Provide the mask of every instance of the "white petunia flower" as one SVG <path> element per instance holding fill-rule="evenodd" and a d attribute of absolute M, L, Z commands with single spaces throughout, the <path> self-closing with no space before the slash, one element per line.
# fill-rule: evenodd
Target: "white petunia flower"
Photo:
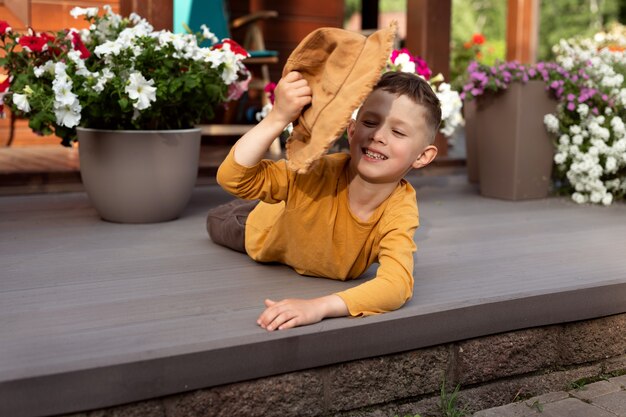
<path fill-rule="evenodd" d="M 135 72 L 130 75 L 125 91 L 134 102 L 133 105 L 136 109 L 141 110 L 150 107 L 150 102 L 156 101 L 156 87 L 153 87 L 154 83 L 154 80 L 146 80 L 141 73 Z"/>
<path fill-rule="evenodd" d="M 96 7 L 83 8 L 81 7 L 75 7 L 70 11 L 70 15 L 74 17 L 76 19 L 80 16 L 86 15 L 88 17 L 93 17 L 97 16 L 98 12 L 98 8 Z"/>
<path fill-rule="evenodd" d="M 212 32 L 209 29 L 204 23 L 200 27 L 202 31 L 202 36 L 206 39 L 210 41 L 214 44 L 218 43 L 219 41 L 218 37 Z"/>
<path fill-rule="evenodd" d="M 70 128 L 77 126 L 79 124 L 81 117 L 81 112 L 82 108 L 77 101 L 71 105 L 63 105 L 56 107 L 55 105 L 55 115 L 57 124 Z"/>
<path fill-rule="evenodd" d="M 76 102 L 78 102 L 78 97 L 72 92 L 71 88 L 71 84 L 63 83 L 58 83 L 60 84 L 54 85 L 53 89 L 55 92 L 55 106 L 57 102 L 59 106 L 68 105 L 70 106 Z"/>
<path fill-rule="evenodd" d="M 406 53 L 401 53 L 397 55 L 397 56 L 393 64 L 399 67 L 400 71 L 403 72 L 415 73 L 416 68 L 415 63 L 411 60 L 411 56 Z"/>
<path fill-rule="evenodd" d="M 19 110 L 25 113 L 26 113 L 30 112 L 31 108 L 26 94 L 22 94 L 14 93 L 13 96 L 13 102 Z"/>
<path fill-rule="evenodd" d="M 48 73 L 52 74 L 54 71 L 55 65 L 54 61 L 50 60 L 44 64 L 40 66 L 38 66 L 34 68 L 35 77 L 40 78 L 43 74 Z"/>
<path fill-rule="evenodd" d="M 115 42 L 109 40 L 100 45 L 95 48 L 94 52 L 98 57 L 110 55 L 119 55 L 121 51 L 122 47 L 119 43 Z"/>

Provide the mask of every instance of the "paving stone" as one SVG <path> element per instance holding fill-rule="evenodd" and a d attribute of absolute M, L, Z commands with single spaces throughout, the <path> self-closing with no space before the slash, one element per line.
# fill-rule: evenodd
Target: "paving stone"
<path fill-rule="evenodd" d="M 549 326 L 544 328 L 538 328 L 500 334 L 474 339 L 459 343 L 458 357 L 459 381 L 462 385 L 484 382 L 504 377 L 532 372 L 557 364 L 559 357 L 557 346 L 560 330 L 558 326 Z"/>
<path fill-rule="evenodd" d="M 560 365 L 567 365 L 578 364 L 620 356 L 626 354 L 626 338 L 623 336 L 626 331 L 626 313 L 593 320 L 589 320 L 563 325 L 563 328 L 560 340 L 560 349 L 561 353 L 560 360 Z"/>
<path fill-rule="evenodd" d="M 539 416 L 539 411 L 535 408 L 531 407 L 526 404 L 528 402 L 520 402 L 484 410 L 479 411 L 473 414 L 473 417 L 524 417 Z"/>
<path fill-rule="evenodd" d="M 615 417 L 615 415 L 604 410 L 574 398 L 567 399 L 547 404 L 543 407 L 543 411 L 540 413 L 541 417 Z"/>
<path fill-rule="evenodd" d="M 591 403 L 596 406 L 604 409 L 617 415 L 621 417 L 626 417 L 626 391 L 620 391 L 594 398 Z"/>
<path fill-rule="evenodd" d="M 622 389 L 626 389 L 626 375 L 622 375 L 622 376 L 610 378 L 609 381 L 614 384 L 616 384 L 622 387 Z"/>
<path fill-rule="evenodd" d="M 531 404 L 538 402 L 543 405 L 554 402 L 569 398 L 569 394 L 564 391 L 556 391 L 558 392 L 553 392 L 534 397 L 527 400 L 524 402 Z"/>
<path fill-rule="evenodd" d="M 471 387 L 462 386 L 459 396 L 462 401 L 468 408 L 470 412 L 474 412 L 511 403 L 520 398 L 536 397 L 542 394 L 561 391 L 572 381 L 597 375 L 602 371 L 601 365 L 592 365 L 567 370 L 521 376 L 494 381 Z"/>
<path fill-rule="evenodd" d="M 583 388 L 570 391 L 570 394 L 575 397 L 584 400 L 592 400 L 598 397 L 619 391 L 621 391 L 621 387 L 617 384 L 614 384 L 608 381 L 601 381 L 593 383 L 584 386 Z"/>
<path fill-rule="evenodd" d="M 539 415 L 541 410 L 545 404 L 551 403 L 569 398 L 569 394 L 564 391 L 558 391 L 537 396 L 526 400 L 502 406 L 476 412 L 473 417 L 520 417 L 535 416 Z M 539 403 L 539 406 L 534 405 Z"/>

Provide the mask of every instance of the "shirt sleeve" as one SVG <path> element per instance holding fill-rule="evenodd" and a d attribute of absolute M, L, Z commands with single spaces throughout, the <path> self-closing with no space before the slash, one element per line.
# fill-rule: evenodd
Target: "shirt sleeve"
<path fill-rule="evenodd" d="M 228 192 L 242 199 L 259 199 L 268 203 L 275 203 L 286 200 L 292 175 L 288 169 L 284 160 L 277 161 L 267 160 L 263 160 L 251 167 L 247 167 L 237 163 L 234 158 L 234 152 L 236 145 L 230 150 L 228 155 L 218 169 L 216 178 L 219 185 Z"/>
<path fill-rule="evenodd" d="M 380 243 L 379 258 L 379 266 L 375 278 L 369 281 L 345 291 L 335 294 L 343 299 L 348 308 L 350 315 L 355 316 L 364 316 L 392 311 L 398 309 L 412 297 L 413 291 L 413 270 L 414 264 L 413 255 L 416 250 L 414 239 L 414 233 L 418 226 L 418 216 L 404 216 L 389 221 Z"/>

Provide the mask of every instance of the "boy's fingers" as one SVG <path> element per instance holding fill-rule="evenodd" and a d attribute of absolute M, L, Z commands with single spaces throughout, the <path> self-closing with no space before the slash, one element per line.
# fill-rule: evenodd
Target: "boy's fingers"
<path fill-rule="evenodd" d="M 291 320 L 295 317 L 292 311 L 288 310 L 281 313 L 277 315 L 271 323 L 267 326 L 267 330 L 272 331 L 279 328 L 282 325 L 287 322 Z"/>
<path fill-rule="evenodd" d="M 268 327 L 276 318 L 282 311 L 277 304 L 279 304 L 271 299 L 267 299 L 264 301 L 267 308 L 263 311 L 257 320 L 257 324 L 264 328 Z"/>
<path fill-rule="evenodd" d="M 279 330 L 283 330 L 293 328 L 299 325 L 298 318 L 299 317 L 293 317 L 293 318 L 287 321 L 278 327 Z"/>
<path fill-rule="evenodd" d="M 306 79 L 302 78 L 291 82 L 291 86 L 295 89 L 302 89 L 308 87 L 308 83 Z"/>
<path fill-rule="evenodd" d="M 283 78 L 287 81 L 292 82 L 300 79 L 303 78 L 302 74 L 296 71 L 292 71 L 290 72 Z"/>

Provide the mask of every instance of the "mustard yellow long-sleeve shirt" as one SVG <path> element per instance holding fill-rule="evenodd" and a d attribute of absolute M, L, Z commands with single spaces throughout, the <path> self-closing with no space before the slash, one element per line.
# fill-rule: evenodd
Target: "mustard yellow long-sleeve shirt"
<path fill-rule="evenodd" d="M 307 174 L 297 174 L 288 169 L 284 160 L 277 161 L 263 160 L 253 167 L 245 167 L 237 163 L 231 151 L 218 170 L 217 181 L 227 191 L 243 199 L 260 199 L 261 201 L 248 217 L 245 232 L 245 248 L 250 257 L 259 262 L 279 262 L 288 265 L 300 274 L 343 280 L 358 278 L 373 262 L 379 261 L 376 278 L 337 294 L 346 304 L 351 315 L 356 316 L 373 314 L 395 310 L 411 298 L 413 289 L 413 254 L 416 248 L 413 238 L 419 222 L 415 191 L 408 182 L 402 179 L 392 194 L 376 210 L 368 221 L 362 221 L 350 212 L 348 198 L 348 164 L 350 156 L 342 153 L 326 155 Z"/>

